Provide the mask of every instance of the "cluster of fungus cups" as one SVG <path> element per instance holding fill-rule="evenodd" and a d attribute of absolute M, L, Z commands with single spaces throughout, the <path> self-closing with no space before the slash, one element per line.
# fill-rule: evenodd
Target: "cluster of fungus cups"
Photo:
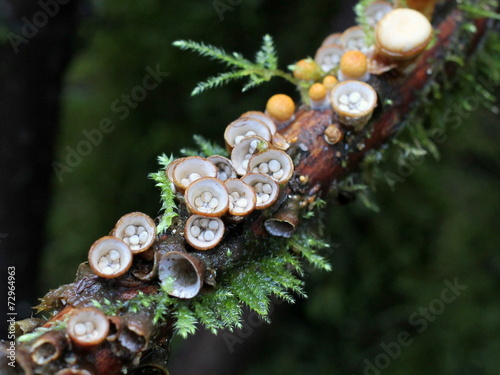
<path fill-rule="evenodd" d="M 290 145 L 277 131 L 278 127 L 292 120 L 296 105 L 288 95 L 276 94 L 267 102 L 266 113 L 258 111 L 247 111 L 225 128 L 224 137 L 226 147 L 231 155 L 230 159 L 217 155 L 206 158 L 198 157 L 188 157 L 174 160 L 167 168 L 165 174 L 174 185 L 176 191 L 181 194 L 188 210 L 191 215 L 185 223 L 184 236 L 188 244 L 196 250 L 208 250 L 217 246 L 223 238 L 225 228 L 223 218 L 232 222 L 240 222 L 255 209 L 263 209 L 269 207 L 277 200 L 279 193 L 279 184 L 285 184 L 292 177 L 294 168 L 292 160 L 285 151 Z"/>
<path fill-rule="evenodd" d="M 97 240 L 89 249 L 88 258 L 89 265 L 96 275 L 105 278 L 115 278 L 121 276 L 129 270 L 132 264 L 134 254 L 139 254 L 149 249 L 155 241 L 156 235 L 156 226 L 153 220 L 149 216 L 139 212 L 134 212 L 122 216 L 116 224 L 110 236 L 105 236 Z"/>
<path fill-rule="evenodd" d="M 428 19 L 433 10 L 423 11 L 418 4 L 414 4 L 408 8 L 399 7 L 401 2 L 396 2 L 396 10 L 393 4 L 382 0 L 377 0 L 364 7 L 365 19 L 368 25 L 374 29 L 374 43 L 366 44 L 370 39 L 366 37 L 364 29 L 359 26 L 353 26 L 340 33 L 334 33 L 325 38 L 315 55 L 315 62 L 327 76 L 323 80 L 324 89 L 317 81 L 309 88 L 310 107 L 314 110 L 321 110 L 328 108 L 327 101 L 337 114 L 341 125 L 350 127 L 357 131 L 361 130 L 370 118 L 377 101 L 375 92 L 370 85 L 355 85 L 350 81 L 357 81 L 366 82 L 370 80 L 370 75 L 378 75 L 398 67 L 402 72 L 425 50 L 432 38 L 433 29 Z M 339 136 L 329 137 L 329 142 L 335 144 Z M 431 7 L 435 6 L 433 1 L 425 2 Z M 346 82 L 347 86 L 336 85 L 340 82 Z M 325 87 L 327 92 L 326 101 L 324 95 Z M 410 8 L 421 10 L 424 14 L 416 10 Z"/>

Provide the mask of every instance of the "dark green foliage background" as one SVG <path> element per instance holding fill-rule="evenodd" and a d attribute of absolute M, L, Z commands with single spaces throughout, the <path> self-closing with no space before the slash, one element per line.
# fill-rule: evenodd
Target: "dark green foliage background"
<path fill-rule="evenodd" d="M 382 350 L 379 344 L 393 342 L 401 331 L 410 331 L 413 343 L 381 373 L 388 374 L 497 374 L 500 367 L 500 258 L 498 242 L 500 173 L 498 116 L 477 109 L 457 127 L 446 132 L 447 140 L 439 146 L 441 160 L 426 159 L 403 183 L 397 183 L 394 191 L 380 184 L 374 196 L 381 209 L 380 214 L 369 211 L 360 204 L 329 207 L 326 233 L 335 246 L 330 258 L 334 270 L 329 273 L 315 272 L 308 275 L 307 288 L 310 297 L 294 306 L 277 309 L 270 327 L 263 328 L 262 342 L 254 346 L 239 367 L 240 374 L 363 374 L 365 358 L 372 362 Z M 142 211 L 154 216 L 160 207 L 159 193 L 147 174 L 157 169 L 156 156 L 163 152 L 178 154 L 179 148 L 193 146 L 192 134 L 200 134 L 221 143 L 225 126 L 245 110 L 262 110 L 268 97 L 279 91 L 299 97 L 287 83 L 277 80 L 243 94 L 235 84 L 191 98 L 189 94 L 197 82 L 222 70 L 222 66 L 174 48 L 170 45 L 176 39 L 193 39 L 241 52 L 251 58 L 260 45 L 262 36 L 269 32 L 275 39 L 281 67 L 314 53 L 324 36 L 350 24 L 345 17 L 332 18 L 341 11 L 338 4 L 321 0 L 310 2 L 271 2 L 245 0 L 224 13 L 221 21 L 211 1 L 168 2 L 157 0 L 102 2 L 94 3 L 94 14 L 84 21 L 80 34 L 81 48 L 66 79 L 63 126 L 59 139 L 58 161 L 64 161 L 68 146 L 74 149 L 84 137 L 81 130 L 97 128 L 101 118 L 111 118 L 116 127 L 71 173 L 64 173 L 62 183 L 54 176 L 54 198 L 48 229 L 49 239 L 45 253 L 40 293 L 72 280 L 78 264 L 85 260 L 87 250 L 93 241 L 107 233 L 121 215 L 131 211 Z M 410 315 L 438 298 L 445 285 L 443 279 L 455 280 L 469 287 L 419 334 L 408 322 Z M 143 81 L 147 68 L 158 65 L 170 75 L 121 121 L 110 105 Z M 229 352 L 220 354 L 220 359 L 231 358 Z M 390 165 L 387 170 L 397 173 L 397 166 Z M 205 373 L 201 362 L 198 373 Z"/>

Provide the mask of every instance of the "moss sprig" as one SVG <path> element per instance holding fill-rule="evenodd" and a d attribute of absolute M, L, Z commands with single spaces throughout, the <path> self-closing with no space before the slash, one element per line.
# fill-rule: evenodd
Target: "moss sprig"
<path fill-rule="evenodd" d="M 175 196 L 171 188 L 171 184 L 166 175 L 165 170 L 174 159 L 173 155 L 169 157 L 163 154 L 158 157 L 158 162 L 163 168 L 157 172 L 151 173 L 148 177 L 156 181 L 156 186 L 160 188 L 161 207 L 161 211 L 163 211 L 160 221 L 157 227 L 157 233 L 161 233 L 168 229 L 172 222 L 173 218 L 177 216 L 176 210 L 177 208 L 174 198 Z"/>
<path fill-rule="evenodd" d="M 203 56 L 222 62 L 233 70 L 209 78 L 205 81 L 199 82 L 191 94 L 193 96 L 201 93 L 209 89 L 217 87 L 242 78 L 248 78 L 247 83 L 242 87 L 243 93 L 249 89 L 268 81 L 274 77 L 281 77 L 295 85 L 298 85 L 298 81 L 290 74 L 278 69 L 278 59 L 273 40 L 270 35 L 265 35 L 260 50 L 256 53 L 255 62 L 246 59 L 242 54 L 237 52 L 229 53 L 222 49 L 208 44 L 196 42 L 189 40 L 179 40 L 174 42 L 173 45 L 183 50 L 187 50 L 195 52 Z"/>
<path fill-rule="evenodd" d="M 228 153 L 225 148 L 215 143 L 210 141 L 199 135 L 194 135 L 193 138 L 195 142 L 199 149 L 191 148 L 183 148 L 179 151 L 185 156 L 195 156 L 208 157 L 214 155 L 218 155 L 228 157 Z"/>
<path fill-rule="evenodd" d="M 373 26 L 369 24 L 368 19 L 366 15 L 366 8 L 372 3 L 377 0 L 361 0 L 354 6 L 354 10 L 356 17 L 356 23 L 363 29 L 365 36 L 365 41 L 368 46 L 373 45 L 375 41 L 375 32 Z"/>

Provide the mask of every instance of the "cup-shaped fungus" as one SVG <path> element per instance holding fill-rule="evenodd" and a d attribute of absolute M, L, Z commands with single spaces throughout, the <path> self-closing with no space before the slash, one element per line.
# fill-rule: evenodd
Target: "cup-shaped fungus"
<path fill-rule="evenodd" d="M 310 105 L 311 109 L 316 110 L 322 110 L 330 107 L 329 99 L 327 96 L 327 91 L 326 86 L 321 83 L 314 83 L 309 89 L 308 94 L 309 92 Z"/>
<path fill-rule="evenodd" d="M 35 340 L 30 349 L 31 354 L 31 358 L 33 362 L 39 365 L 44 365 L 55 360 L 59 358 L 64 351 L 68 345 L 68 341 L 64 333 L 60 331 L 50 331 L 45 333 Z"/>
<path fill-rule="evenodd" d="M 283 137 L 280 133 L 275 133 L 273 136 L 272 141 L 272 145 L 276 148 L 280 150 L 286 151 L 290 146 L 290 145 L 286 139 L 287 138 Z"/>
<path fill-rule="evenodd" d="M 309 81 L 316 81 L 320 79 L 322 74 L 320 68 L 316 62 L 310 58 L 300 60 L 294 65 L 293 76 L 297 79 Z"/>
<path fill-rule="evenodd" d="M 83 347 L 90 347 L 99 345 L 107 336 L 109 329 L 109 322 L 106 316 L 100 311 L 94 308 L 88 307 L 76 310 L 71 315 L 68 321 L 66 330 L 71 340 L 76 346 Z"/>
<path fill-rule="evenodd" d="M 393 8 L 392 4 L 386 1 L 375 1 L 368 4 L 365 9 L 366 23 L 372 27 L 375 27 L 378 22 L 382 19 L 384 15 L 390 12 Z"/>
<path fill-rule="evenodd" d="M 365 54 L 357 50 L 352 50 L 346 52 L 342 57 L 340 61 L 340 67 L 338 75 L 340 81 L 350 80 L 354 80 L 367 81 L 369 78 L 369 73 L 367 72 L 368 62 L 367 58 Z"/>
<path fill-rule="evenodd" d="M 115 226 L 112 235 L 124 241 L 130 248 L 130 249 L 134 254 L 146 251 L 153 243 L 156 237 L 156 226 L 152 218 L 145 214 L 138 212 L 134 212 L 122 216 Z"/>
<path fill-rule="evenodd" d="M 111 236 L 106 236 L 97 240 L 91 247 L 88 254 L 89 265 L 96 275 L 106 278 L 115 278 L 122 275 L 131 267 L 132 261 L 132 253 L 128 245 L 118 238 Z"/>
<path fill-rule="evenodd" d="M 361 130 L 371 117 L 374 109 L 377 103 L 377 95 L 374 89 L 369 85 L 363 82 L 348 80 L 338 84 L 332 91 L 331 96 L 332 106 L 342 124 L 354 128 L 355 132 Z"/>
<path fill-rule="evenodd" d="M 192 183 L 185 192 L 185 199 L 187 207 L 191 213 L 207 216 L 215 217 L 224 215 L 228 209 L 229 201 L 228 191 L 223 182 L 215 178 L 202 178 Z"/>
<path fill-rule="evenodd" d="M 341 44 L 340 40 L 341 34 L 342 33 L 334 33 L 329 35 L 322 41 L 321 46 L 329 45 L 334 44 Z"/>
<path fill-rule="evenodd" d="M 432 26 L 426 17 L 416 10 L 404 8 L 399 8 L 387 13 L 377 24 L 375 31 L 377 53 L 390 60 L 408 60 L 416 57 L 426 48 L 432 37 Z"/>
<path fill-rule="evenodd" d="M 230 178 L 236 178 L 236 171 L 233 165 L 230 160 L 225 157 L 218 155 L 212 155 L 206 159 L 210 161 L 217 167 L 218 171 L 216 176 L 219 180 L 224 181 Z"/>
<path fill-rule="evenodd" d="M 331 75 L 326 75 L 328 76 L 325 76 L 322 83 L 326 88 L 328 92 L 332 92 L 331 91 L 338 83 L 338 81 L 336 77 Z"/>
<path fill-rule="evenodd" d="M 270 116 L 277 125 L 283 125 L 287 123 L 293 119 L 295 110 L 295 104 L 293 100 L 290 96 L 283 94 L 276 94 L 271 97 L 267 102 L 266 107 L 266 114 Z"/>
<path fill-rule="evenodd" d="M 338 124 L 330 124 L 326 129 L 324 134 L 324 138 L 327 143 L 333 145 L 341 141 L 343 137 L 343 133 Z"/>
<path fill-rule="evenodd" d="M 241 117 L 228 125 L 225 130 L 224 137 L 228 150 L 231 151 L 233 147 L 242 141 L 245 137 L 258 135 L 259 136 L 267 141 L 271 141 L 272 136 L 271 131 L 265 123 L 254 117 Z"/>
<path fill-rule="evenodd" d="M 281 184 L 284 184 L 289 181 L 293 174 L 294 170 L 293 162 L 289 155 L 280 150 L 267 150 L 252 157 L 249 162 L 249 171 L 256 173 L 260 173 L 267 174 Z"/>
<path fill-rule="evenodd" d="M 203 280 L 206 267 L 202 261 L 198 258 L 182 252 L 174 251 L 170 251 L 162 256 L 159 265 L 159 277 L 161 281 L 165 280 L 169 277 L 173 279 L 172 289 L 168 291 L 168 294 L 172 296 L 184 299 L 192 298 L 198 294 L 203 284 Z"/>
<path fill-rule="evenodd" d="M 341 58 L 345 51 L 341 45 L 337 44 L 331 44 L 329 45 L 324 45 L 318 49 L 315 55 L 315 60 L 324 72 L 327 73 L 333 70 L 338 67 Z"/>
<path fill-rule="evenodd" d="M 216 177 L 218 171 L 216 166 L 210 161 L 204 158 L 196 156 L 183 158 L 174 168 L 173 173 L 173 181 L 177 188 L 183 191 L 192 183 L 197 180 L 204 177 Z"/>
<path fill-rule="evenodd" d="M 263 112 L 259 111 L 248 111 L 244 113 L 239 117 L 247 117 L 254 118 L 264 123 L 267 125 L 272 135 L 273 135 L 277 132 L 276 126 L 271 118 Z"/>
<path fill-rule="evenodd" d="M 241 142 L 234 147 L 231 153 L 231 160 L 235 168 L 238 175 L 243 175 L 247 173 L 249 163 L 249 159 L 256 153 L 264 149 L 268 149 L 268 143 L 262 138 L 258 136 L 250 136 L 244 138 Z"/>
<path fill-rule="evenodd" d="M 207 217 L 199 215 L 192 215 L 186 222 L 184 236 L 189 245 L 198 250 L 207 250 L 216 246 L 222 239 L 225 230 L 224 225 L 221 219 L 214 217 Z"/>
<path fill-rule="evenodd" d="M 172 182 L 174 181 L 173 177 L 173 173 L 176 165 L 184 159 L 186 158 L 179 158 L 174 160 L 167 166 L 166 171 L 166 175 L 168 179 Z"/>
<path fill-rule="evenodd" d="M 175 168 L 176 165 L 184 159 L 185 158 L 180 158 L 173 160 L 166 168 L 166 175 L 168 179 L 171 183 L 170 184 L 171 190 L 175 193 L 177 189 L 176 188 L 173 177 L 173 172 Z"/>
<path fill-rule="evenodd" d="M 265 221 L 264 226 L 269 234 L 281 237 L 290 238 L 293 233 L 296 229 L 299 223 L 299 212 L 301 207 L 300 198 L 295 195 L 289 195 L 286 200 L 273 215 L 273 216 Z"/>
<path fill-rule="evenodd" d="M 255 190 L 249 185 L 239 179 L 230 179 L 224 182 L 229 192 L 229 197 L 230 201 L 229 206 L 229 214 L 236 216 L 244 216 L 250 214 L 254 210 L 256 203 L 257 198 Z"/>
<path fill-rule="evenodd" d="M 353 50 L 357 50 L 367 54 L 371 53 L 372 48 L 366 44 L 366 34 L 360 26 L 354 26 L 347 29 L 342 33 L 341 38 L 341 44 L 344 48 L 344 50 L 348 51 Z"/>
<path fill-rule="evenodd" d="M 253 188 L 256 194 L 256 209 L 264 209 L 269 207 L 277 201 L 279 193 L 279 186 L 276 181 L 266 174 L 256 173 L 249 173 L 241 178 L 241 180 Z"/>

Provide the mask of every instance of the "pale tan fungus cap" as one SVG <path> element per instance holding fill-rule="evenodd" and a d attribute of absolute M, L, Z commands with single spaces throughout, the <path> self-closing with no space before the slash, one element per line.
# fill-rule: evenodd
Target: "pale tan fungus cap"
<path fill-rule="evenodd" d="M 423 51 L 430 41 L 432 36 L 432 26 L 428 20 L 424 15 L 417 11 L 405 8 L 399 8 L 387 13 L 378 23 L 376 29 L 376 45 L 379 53 L 388 57 L 395 59 L 408 59 L 417 55 Z"/>

